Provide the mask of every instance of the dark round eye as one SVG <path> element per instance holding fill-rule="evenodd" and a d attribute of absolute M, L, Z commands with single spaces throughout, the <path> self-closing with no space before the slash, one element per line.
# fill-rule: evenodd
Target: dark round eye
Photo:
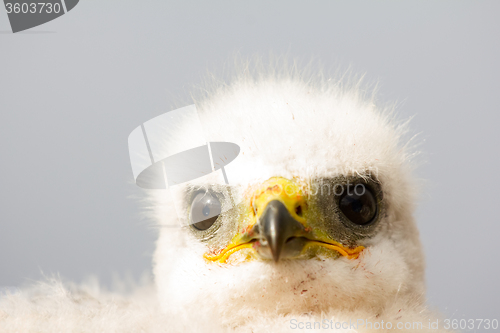
<path fill-rule="evenodd" d="M 374 221 L 377 211 L 377 203 L 375 197 L 369 188 L 363 184 L 350 184 L 344 187 L 344 191 L 339 200 L 339 207 L 343 214 L 352 222 L 358 225 L 366 225 Z"/>
<path fill-rule="evenodd" d="M 191 224 L 195 229 L 200 230 L 206 230 L 212 226 L 217 219 L 221 212 L 221 206 L 220 202 L 215 195 L 211 195 L 208 191 L 203 193 L 198 193 L 194 198 L 191 205 L 191 215 L 190 213 Z"/>

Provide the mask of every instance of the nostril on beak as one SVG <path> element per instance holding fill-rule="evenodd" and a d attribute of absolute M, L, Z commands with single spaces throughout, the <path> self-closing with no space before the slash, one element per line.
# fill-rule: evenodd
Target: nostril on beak
<path fill-rule="evenodd" d="M 299 205 L 295 208 L 295 213 L 300 217 L 302 217 L 303 211 L 302 212 L 302 207 L 303 206 Z"/>

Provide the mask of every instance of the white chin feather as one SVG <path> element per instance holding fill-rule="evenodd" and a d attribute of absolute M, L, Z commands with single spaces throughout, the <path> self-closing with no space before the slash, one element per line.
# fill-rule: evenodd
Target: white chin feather
<path fill-rule="evenodd" d="M 163 278 L 156 281 L 163 310 L 169 313 L 189 309 L 194 312 L 199 311 L 209 311 L 219 318 L 227 317 L 227 321 L 242 320 L 264 313 L 275 315 L 314 313 L 319 314 L 333 309 L 342 310 L 350 310 L 362 307 L 376 311 L 380 311 L 388 299 L 404 296 L 408 290 L 409 270 L 402 257 L 388 240 L 371 247 L 356 260 L 351 260 L 341 257 L 337 259 L 323 258 L 304 260 L 285 260 L 278 263 L 258 260 L 231 265 L 207 264 L 201 253 L 184 248 L 167 254 L 156 266 L 156 275 Z M 197 306 L 201 300 L 210 300 L 210 306 L 206 308 Z"/>

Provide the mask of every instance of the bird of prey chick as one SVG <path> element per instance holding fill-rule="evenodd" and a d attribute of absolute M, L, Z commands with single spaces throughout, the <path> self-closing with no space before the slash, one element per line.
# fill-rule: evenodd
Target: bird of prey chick
<path fill-rule="evenodd" d="M 441 321 L 435 328 L 437 318 L 425 307 L 424 258 L 414 218 L 415 182 L 412 177 L 411 152 L 402 139 L 407 125 L 397 123 L 391 110 L 377 105 L 373 95 L 364 94 L 358 85 L 311 76 L 270 72 L 261 75 L 242 74 L 230 84 L 219 84 L 195 102 L 201 124 L 210 143 L 231 142 L 239 147 L 238 162 L 224 165 L 230 181 L 216 172 L 185 182 L 169 193 L 162 190 L 152 191 L 153 213 L 160 229 L 154 260 L 154 274 L 162 311 L 188 322 L 202 322 L 242 332 L 250 331 L 326 330 L 348 332 L 367 332 L 390 328 L 418 332 L 443 329 Z M 179 152 L 185 143 L 176 136 L 165 135 L 163 145 Z M 187 120 L 176 125 L 177 133 L 189 133 L 191 122 Z M 213 156 L 212 166 L 215 171 L 220 156 Z M 181 223 L 179 228 L 166 227 Z"/>
<path fill-rule="evenodd" d="M 41 285 L 30 290 L 8 295 L 0 299 L 0 331 L 5 332 L 312 332 L 379 332 L 383 331 L 424 332 L 446 332 L 442 319 L 426 307 L 423 253 L 413 215 L 416 183 L 412 175 L 412 151 L 403 140 L 407 125 L 396 122 L 391 108 L 380 107 L 371 94 L 365 94 L 359 84 L 347 84 L 318 75 L 307 75 L 296 70 L 243 71 L 228 84 L 216 82 L 195 99 L 195 105 L 168 112 L 138 127 L 129 137 L 132 166 L 137 184 L 146 188 L 150 217 L 156 221 L 159 234 L 153 260 L 155 289 L 138 289 L 132 296 L 105 293 L 88 286 L 67 289 L 58 283 Z"/>

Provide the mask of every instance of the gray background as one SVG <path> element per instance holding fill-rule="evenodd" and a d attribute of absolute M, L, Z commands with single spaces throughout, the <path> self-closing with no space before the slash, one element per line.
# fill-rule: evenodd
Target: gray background
<path fill-rule="evenodd" d="M 219 69 L 237 52 L 244 56 L 255 54 L 284 53 L 307 60 L 314 57 L 329 66 L 351 67 L 356 73 L 365 73 L 369 82 L 380 81 L 380 99 L 384 101 L 398 100 L 401 119 L 416 115 L 411 127 L 422 135 L 425 162 L 418 174 L 427 180 L 417 214 L 428 263 L 428 294 L 431 304 L 444 311 L 448 318 L 499 318 L 500 303 L 498 238 L 499 226 L 499 118 L 500 1 L 441 1 L 437 2 L 381 1 L 323 1 L 294 2 L 218 1 L 183 2 L 132 1 L 81 1 L 70 13 L 24 33 L 11 34 L 5 10 L 0 13 L 0 286 L 18 286 L 40 278 L 40 273 L 60 272 L 61 276 L 77 282 L 90 274 L 96 274 L 105 285 L 111 284 L 113 274 L 129 275 L 136 279 L 149 268 L 156 233 L 139 216 L 139 205 L 128 197 L 140 194 L 132 182 L 127 147 L 127 135 L 142 122 L 167 111 L 179 100 L 188 103 L 191 87 L 200 83 L 208 68 Z"/>

